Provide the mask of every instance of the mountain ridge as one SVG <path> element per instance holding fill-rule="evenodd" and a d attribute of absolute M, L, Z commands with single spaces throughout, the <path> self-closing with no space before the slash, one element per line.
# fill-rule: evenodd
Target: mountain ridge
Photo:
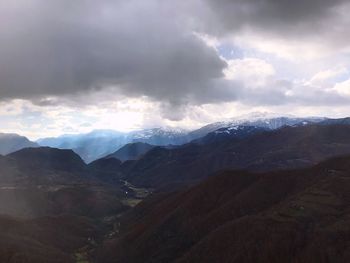
<path fill-rule="evenodd" d="M 180 145 L 187 143 L 205 136 L 210 133 L 223 128 L 232 128 L 240 126 L 248 126 L 271 130 L 286 126 L 304 125 L 319 122 L 325 120 L 325 118 L 319 117 L 300 118 L 298 117 L 279 117 L 263 114 L 249 117 L 252 119 L 235 119 L 230 121 L 213 123 L 192 131 L 175 128 L 154 128 L 128 132 L 129 133 L 110 130 L 96 130 L 85 134 L 63 135 L 58 137 L 48 138 L 43 138 L 36 141 L 42 146 L 48 146 L 63 149 L 72 149 L 77 153 L 88 163 L 113 153 L 128 143 L 142 142 L 157 146 Z"/>
<path fill-rule="evenodd" d="M 340 155 L 350 153 L 350 125 L 306 125 L 295 127 L 285 127 L 271 131 L 263 131 L 241 139 L 235 139 L 229 138 L 218 143 L 206 144 L 197 144 L 193 143 L 184 145 L 175 149 L 165 149 L 155 148 L 148 152 L 141 158 L 130 165 L 125 172 L 126 179 L 136 185 L 140 185 L 150 187 L 161 187 L 170 183 L 185 182 L 189 183 L 201 180 L 207 176 L 222 169 L 245 169 L 257 171 L 262 171 L 278 169 L 285 169 L 309 166 L 318 162 L 336 155 Z"/>
<path fill-rule="evenodd" d="M 20 150 L 24 148 L 33 147 L 38 147 L 40 146 L 36 143 L 31 141 L 27 138 L 23 136 L 13 133 L 0 133 L 0 155 L 4 155 Z"/>

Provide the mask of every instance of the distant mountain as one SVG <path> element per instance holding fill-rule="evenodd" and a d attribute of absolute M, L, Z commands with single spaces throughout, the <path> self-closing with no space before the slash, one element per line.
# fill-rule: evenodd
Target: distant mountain
<path fill-rule="evenodd" d="M 42 146 L 47 146 L 62 149 L 71 149 L 75 152 L 80 155 L 83 160 L 88 163 L 96 159 L 101 158 L 115 151 L 124 145 L 129 142 L 126 134 L 120 132 L 107 130 L 98 130 L 86 134 L 70 135 L 65 135 L 55 138 L 46 138 L 38 140 L 37 143 Z"/>
<path fill-rule="evenodd" d="M 190 132 L 182 129 L 166 128 L 159 128 L 147 129 L 125 133 L 111 130 L 97 130 L 86 134 L 70 135 L 65 135 L 55 138 L 44 138 L 37 141 L 38 145 L 64 149 L 71 149 L 81 156 L 84 161 L 88 163 L 113 153 L 120 149 L 125 145 L 130 143 L 141 142 L 157 146 L 182 145 L 201 138 L 212 132 L 222 129 L 231 130 L 234 137 L 233 130 L 238 129 L 243 131 L 237 137 L 242 137 L 244 133 L 244 128 L 238 128 L 248 126 L 253 127 L 257 130 L 261 129 L 272 130 L 285 126 L 299 126 L 321 122 L 326 119 L 313 117 L 309 118 L 283 117 L 277 117 L 273 115 L 259 114 L 255 114 L 225 122 L 221 122 L 210 124 L 199 129 Z M 247 131 L 247 135 L 251 133 L 251 131 Z"/>
<path fill-rule="evenodd" d="M 33 147 L 38 147 L 40 146 L 36 143 L 32 142 L 25 137 L 16 134 L 12 134 L 0 133 L 0 154 L 5 155 L 19 150 L 24 148 Z"/>
<path fill-rule="evenodd" d="M 309 166 L 328 158 L 344 154 L 350 154 L 350 125 L 305 125 L 307 126 L 285 127 L 271 131 L 264 131 L 239 139 L 229 137 L 218 142 L 204 144 L 190 143 L 174 149 L 167 149 L 158 147 L 151 150 L 124 170 L 126 180 L 136 185 L 154 188 L 164 187 L 168 185 L 187 184 L 197 182 L 222 169 L 247 169 L 257 171 L 262 171 L 278 169 L 286 169 Z"/>
<path fill-rule="evenodd" d="M 192 143 L 207 144 L 214 143 L 218 143 L 226 140 L 233 139 L 231 140 L 238 139 L 242 139 L 246 137 L 250 136 L 256 133 L 270 130 L 270 129 L 262 127 L 256 126 L 248 126 L 238 125 L 236 126 L 230 126 L 222 128 L 219 129 L 209 133 L 205 136 L 201 138 L 192 141 Z"/>
<path fill-rule="evenodd" d="M 90 133 L 77 135 L 65 135 L 55 138 L 46 138 L 36 141 L 42 146 L 46 146 L 64 149 L 72 149 L 84 159 L 84 161 L 88 163 L 95 160 L 106 156 L 115 152 L 128 143 L 141 142 L 156 145 L 178 145 L 190 141 L 191 139 L 187 137 L 186 131 L 178 129 L 165 129 L 157 128 L 155 129 L 147 129 L 139 131 L 135 131 L 128 133 L 123 133 L 115 131 L 105 130 L 97 130 Z"/>
<path fill-rule="evenodd" d="M 223 122 L 218 122 L 207 125 L 197 130 L 190 132 L 188 136 L 195 138 L 199 138 L 203 137 L 208 134 L 217 130 L 225 128 L 227 129 L 242 126 L 247 126 L 261 128 L 268 130 L 274 130 L 280 128 L 284 126 L 301 126 L 305 125 L 318 123 L 326 120 L 326 118 L 320 117 L 308 117 L 304 118 L 294 117 L 280 117 L 273 114 L 262 114 L 258 113 L 260 114 L 255 114 L 241 117 L 227 121 Z"/>
<path fill-rule="evenodd" d="M 320 124 L 325 125 L 350 125 L 350 117 L 346 117 L 348 118 L 331 119 L 327 119 L 321 122 Z"/>
<path fill-rule="evenodd" d="M 189 263 L 193 262 L 210 263 L 214 262 L 229 263 L 277 262 L 281 263 L 294 262 L 307 263 L 330 262 L 350 262 L 349 246 L 350 238 L 349 231 L 350 219 L 349 215 L 350 201 L 350 157 L 342 157 L 330 160 L 308 169 L 275 172 L 255 174 L 254 173 L 226 171 L 212 177 L 191 189 L 177 193 L 155 195 L 122 217 L 120 221 L 121 227 L 118 237 L 107 241 L 98 254 L 98 262 L 148 263 L 173 262 Z"/>
<path fill-rule="evenodd" d="M 118 159 L 122 161 L 132 160 L 136 160 L 140 158 L 143 155 L 155 147 L 155 146 L 146 143 L 138 142 L 137 143 L 133 143 L 127 144 L 114 153 L 109 155 L 105 157 L 106 159 L 110 158 L 114 158 Z"/>
<path fill-rule="evenodd" d="M 188 131 L 183 129 L 169 128 L 155 128 L 151 129 L 146 129 L 138 131 L 130 132 L 129 135 L 131 142 L 142 142 L 147 143 L 153 145 L 161 146 L 172 145 L 179 145 L 187 142 L 192 139 L 188 136 Z"/>

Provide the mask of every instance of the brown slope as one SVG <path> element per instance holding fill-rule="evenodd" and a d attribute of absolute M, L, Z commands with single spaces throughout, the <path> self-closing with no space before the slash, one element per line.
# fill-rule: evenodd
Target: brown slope
<path fill-rule="evenodd" d="M 122 221 L 122 234 L 118 239 L 107 241 L 100 255 L 100 262 L 248 262 L 349 262 L 350 234 L 350 193 L 350 157 L 331 160 L 309 169 L 256 174 L 241 172 L 226 172 L 214 177 L 187 191 L 160 197 L 146 202 L 138 207 Z"/>
<path fill-rule="evenodd" d="M 15 263 L 45 263 L 49 262 L 58 263 L 63 263 L 76 262 L 74 253 L 83 247 L 89 245 L 89 240 L 97 238 L 97 232 L 92 222 L 85 218 L 64 216 L 56 217 L 45 217 L 32 220 L 23 220 L 15 219 L 10 217 L 0 216 L 0 262 Z"/>

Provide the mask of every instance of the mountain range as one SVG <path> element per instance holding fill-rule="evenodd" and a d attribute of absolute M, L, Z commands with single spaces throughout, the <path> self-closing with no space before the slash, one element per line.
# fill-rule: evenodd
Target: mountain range
<path fill-rule="evenodd" d="M 160 128 L 148 129 L 126 133 L 110 130 L 96 130 L 86 134 L 64 135 L 54 138 L 43 138 L 36 141 L 40 146 L 46 146 L 63 149 L 72 149 L 82 157 L 84 161 L 88 163 L 111 154 L 115 152 L 127 144 L 131 143 L 140 142 L 158 146 L 181 145 L 203 137 L 210 133 L 220 129 L 250 126 L 267 130 L 273 130 L 285 126 L 295 126 L 321 122 L 326 119 L 313 117 L 309 118 L 281 117 L 277 117 L 263 114 L 248 116 L 245 118 L 238 118 L 230 121 L 213 123 L 196 130 L 190 131 L 180 129 L 166 128 Z"/>
<path fill-rule="evenodd" d="M 313 124 L 304 126 L 286 127 L 271 131 L 259 131 L 247 137 L 238 138 L 234 136 L 222 138 L 218 141 L 212 140 L 205 144 L 190 143 L 174 149 L 169 149 L 157 147 L 149 151 L 138 160 L 129 162 L 123 166 L 124 172 L 124 179 L 138 186 L 155 188 L 170 187 L 178 185 L 186 185 L 200 181 L 218 171 L 224 169 L 235 169 L 257 171 L 264 171 L 296 168 L 310 166 L 333 156 L 345 154 L 350 154 L 350 125 L 327 125 Z"/>
<path fill-rule="evenodd" d="M 88 163 L 100 158 L 104 157 L 115 152 L 128 143 L 141 142 L 156 145 L 165 145 L 174 144 L 179 145 L 187 142 L 191 140 L 186 131 L 179 129 L 171 129 L 155 128 L 153 129 L 149 129 L 127 133 L 110 130 L 96 130 L 86 134 L 69 135 L 65 135 L 55 138 L 42 138 L 36 142 L 42 146 L 46 146 L 63 149 L 72 149 L 77 153 Z"/>

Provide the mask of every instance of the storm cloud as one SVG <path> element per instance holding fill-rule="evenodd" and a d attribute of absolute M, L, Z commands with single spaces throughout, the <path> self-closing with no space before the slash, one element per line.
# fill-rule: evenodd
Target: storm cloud
<path fill-rule="evenodd" d="M 207 15 L 211 14 L 213 17 L 211 22 L 216 21 L 216 24 L 211 29 L 218 34 L 222 33 L 235 32 L 239 30 L 259 30 L 272 33 L 283 37 L 287 37 L 291 38 L 299 36 L 314 36 L 319 34 L 323 35 L 335 30 L 345 29 L 349 22 L 346 16 L 350 4 L 348 0 L 336 0 L 332 1 L 324 0 L 293 1 L 285 0 L 262 0 L 258 1 L 254 0 L 204 0 L 208 5 L 208 10 Z"/>
<path fill-rule="evenodd" d="M 0 98 L 24 98 L 35 99 L 49 95 L 61 95 L 72 94 L 114 86 L 116 90 L 124 95 L 137 96 L 145 95 L 155 99 L 178 102 L 181 98 L 206 93 L 211 81 L 222 77 L 222 71 L 226 65 L 213 48 L 209 47 L 190 31 L 183 30 L 176 20 L 169 17 L 169 7 L 156 1 L 111 1 L 107 0 L 97 1 L 57 1 L 29 0 L 25 4 L 18 2 L 1 1 L 0 6 L 2 22 L 0 26 L 0 75 L 1 83 Z"/>

